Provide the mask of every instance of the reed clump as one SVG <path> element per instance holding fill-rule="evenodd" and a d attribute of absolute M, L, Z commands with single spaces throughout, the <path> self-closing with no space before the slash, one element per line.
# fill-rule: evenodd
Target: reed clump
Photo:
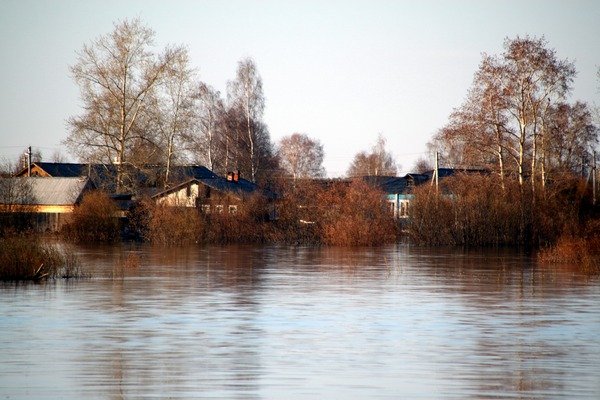
<path fill-rule="evenodd" d="M 0 281 L 33 281 L 37 282 L 56 278 L 69 279 L 83 278 L 87 276 L 82 269 L 76 257 L 51 245 L 41 243 L 36 237 L 28 236 L 15 236 L 11 237 L 0 237 Z"/>

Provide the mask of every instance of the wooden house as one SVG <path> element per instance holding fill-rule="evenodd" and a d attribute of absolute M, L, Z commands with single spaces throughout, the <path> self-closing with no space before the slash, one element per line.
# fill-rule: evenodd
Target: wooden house
<path fill-rule="evenodd" d="M 381 190 L 385 195 L 389 210 L 395 218 L 408 218 L 408 213 L 410 200 L 412 199 L 411 188 L 411 180 L 405 176 L 406 177 L 384 176 L 366 176 L 362 178 L 368 184 Z"/>
<path fill-rule="evenodd" d="M 58 231 L 68 220 L 76 205 L 80 203 L 85 193 L 95 188 L 90 179 L 78 177 L 59 178 L 49 177 L 45 178 L 37 177 L 13 177 L 0 179 L 0 213 L 5 214 L 26 216 L 36 230 L 43 231 Z"/>
<path fill-rule="evenodd" d="M 272 193 L 261 190 L 255 183 L 239 177 L 239 173 L 229 173 L 227 178 L 219 177 L 207 169 L 205 170 L 211 173 L 204 176 L 204 177 L 192 178 L 171 187 L 152 196 L 153 199 L 159 204 L 182 207 L 192 207 L 200 209 L 206 213 L 224 213 L 235 214 L 244 201 L 254 194 L 260 194 L 265 196 L 269 200 L 274 200 L 275 196 Z"/>
<path fill-rule="evenodd" d="M 471 174 L 476 173 L 487 173 L 487 171 L 482 169 L 466 169 L 440 168 L 436 171 L 432 170 L 421 173 L 411 173 L 407 174 L 403 177 L 383 176 L 366 176 L 361 178 L 371 185 L 378 188 L 384 192 L 388 203 L 390 211 L 394 216 L 394 218 L 408 218 L 409 214 L 410 204 L 414 198 L 413 189 L 418 186 L 425 184 L 432 184 L 437 172 L 438 179 L 443 179 L 461 173 Z"/>

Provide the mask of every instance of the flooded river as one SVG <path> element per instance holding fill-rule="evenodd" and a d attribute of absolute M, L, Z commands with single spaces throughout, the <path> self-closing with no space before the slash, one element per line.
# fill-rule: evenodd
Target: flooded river
<path fill-rule="evenodd" d="M 465 252 L 395 246 L 378 249 L 308 248 L 242 246 L 167 248 L 115 246 L 74 248 L 91 278 L 79 281 L 0 286 L 0 399 L 124 399 L 147 398 L 262 399 L 600 399 L 600 279 L 577 273 L 572 267 L 539 267 L 527 257 L 513 252 Z"/>

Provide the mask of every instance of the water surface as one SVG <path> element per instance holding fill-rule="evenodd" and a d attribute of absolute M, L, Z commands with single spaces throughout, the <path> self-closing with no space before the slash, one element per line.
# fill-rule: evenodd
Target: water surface
<path fill-rule="evenodd" d="M 12 399 L 116 399 L 145 398 L 276 399 L 523 398 L 527 399 L 600 398 L 600 283 L 598 278 L 583 275 L 569 267 L 538 267 L 528 257 L 512 252 L 462 252 L 393 246 L 380 249 L 306 248 L 239 246 L 168 248 L 114 246 L 74 248 L 93 278 L 82 281 L 0 286 L 0 397 Z"/>

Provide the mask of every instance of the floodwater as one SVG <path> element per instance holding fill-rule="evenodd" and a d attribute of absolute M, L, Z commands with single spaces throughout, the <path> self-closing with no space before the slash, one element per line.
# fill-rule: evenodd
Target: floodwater
<path fill-rule="evenodd" d="M 397 246 L 373 249 L 266 247 L 249 246 L 156 248 L 146 246 L 74 247 L 91 279 L 0 286 L 0 399 L 131 399 L 140 398 L 275 399 L 600 399 L 600 278 L 578 273 L 575 268 L 538 266 L 529 257 L 513 252 L 470 252 Z"/>

